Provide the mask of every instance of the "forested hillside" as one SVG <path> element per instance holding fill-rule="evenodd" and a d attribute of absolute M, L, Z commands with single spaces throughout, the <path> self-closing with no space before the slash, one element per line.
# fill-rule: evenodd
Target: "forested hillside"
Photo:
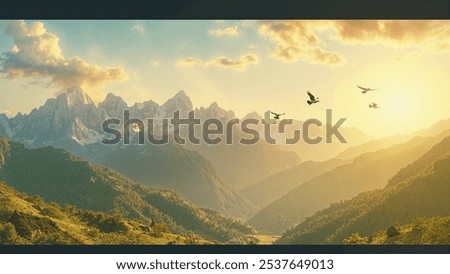
<path fill-rule="evenodd" d="M 363 245 L 367 244 L 380 245 L 449 245 L 450 241 L 450 216 L 445 217 L 417 218 L 412 222 L 398 227 L 393 230 L 395 235 L 388 235 L 388 231 L 380 231 L 368 237 L 359 235 L 357 232 L 344 240 L 344 244 L 353 245 Z M 396 230 L 399 234 L 395 233 Z"/>
<path fill-rule="evenodd" d="M 349 199 L 363 192 L 385 187 L 389 179 L 393 176 L 402 168 L 419 158 L 434 145 L 439 142 L 449 133 L 445 131 L 438 135 L 431 137 L 416 137 L 404 143 L 396 145 L 371 153 L 367 153 L 355 158 L 353 162 L 338 167 L 322 175 L 316 177 L 304 183 L 265 208 L 248 221 L 249 223 L 259 230 L 271 233 L 281 233 L 290 227 L 301 223 L 307 217 L 322 209 L 342 200 Z"/>
<path fill-rule="evenodd" d="M 0 179 L 10 186 L 29 195 L 39 195 L 47 201 L 56 203 L 62 206 L 69 204 L 85 210 L 91 210 L 114 214 L 119 214 L 127 218 L 137 219 L 146 224 L 161 223 L 167 226 L 169 231 L 180 234 L 196 233 L 207 239 L 225 241 L 243 234 L 251 234 L 255 233 L 254 229 L 244 223 L 211 211 L 199 208 L 172 191 L 148 187 L 133 182 L 127 178 L 107 168 L 96 165 L 81 159 L 61 149 L 56 149 L 49 147 L 37 149 L 28 149 L 19 143 L 9 142 L 5 137 L 0 137 Z"/>
<path fill-rule="evenodd" d="M 202 240 L 193 234 L 189 236 L 170 234 L 167 226 L 161 223 L 144 224 L 138 221 L 124 219 L 120 214 L 110 214 L 79 209 L 73 206 L 60 207 L 57 203 L 47 203 L 38 196 L 29 196 L 23 193 L 19 193 L 11 188 L 0 182 L 0 244 L 170 244 L 213 243 L 208 241 Z"/>
<path fill-rule="evenodd" d="M 399 171 L 385 188 L 363 193 L 352 199 L 334 204 L 308 218 L 296 227 L 288 231 L 279 239 L 279 243 L 295 243 L 300 244 L 321 243 L 329 243 L 340 244 L 345 239 L 356 233 L 361 236 L 367 237 L 380 230 L 387 229 L 392 226 L 407 224 L 417 217 L 443 217 L 450 216 L 450 204 L 448 199 L 450 191 L 450 151 L 449 138 L 447 137 L 416 161 Z M 400 182 L 398 178 L 404 178 Z"/>

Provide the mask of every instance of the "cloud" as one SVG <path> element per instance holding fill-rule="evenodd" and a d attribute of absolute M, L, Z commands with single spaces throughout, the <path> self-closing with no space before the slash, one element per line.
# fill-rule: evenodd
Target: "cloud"
<path fill-rule="evenodd" d="M 98 65 L 88 63 L 79 57 L 67 58 L 63 56 L 61 48 L 59 44 L 59 39 L 56 35 L 49 33 L 42 22 L 35 22 L 28 25 L 23 21 L 10 21 L 6 26 L 5 33 L 13 38 L 14 45 L 11 50 L 3 53 L 0 58 L 0 72 L 6 75 L 7 78 L 14 79 L 25 77 L 32 78 L 35 80 L 46 79 L 48 86 L 56 86 L 62 89 L 75 85 L 79 85 L 83 87 L 98 87 L 110 81 L 123 80 L 129 79 L 127 75 L 121 67 L 105 67 Z"/>
<path fill-rule="evenodd" d="M 241 56 L 239 60 L 231 60 L 227 58 L 224 56 L 217 57 L 214 59 L 210 61 L 210 64 L 217 66 L 234 68 L 239 69 L 243 69 L 245 68 L 247 64 L 256 64 L 258 63 L 258 59 L 256 55 L 254 54 L 247 54 L 242 56 Z"/>
<path fill-rule="evenodd" d="M 198 65 L 202 66 L 204 63 L 203 61 L 196 59 L 193 58 L 193 57 L 190 57 L 186 58 L 177 62 L 177 65 L 182 66 Z"/>
<path fill-rule="evenodd" d="M 140 32 L 144 32 L 144 28 L 142 26 L 134 25 L 135 26 L 131 27 L 131 30 L 134 31 Z"/>
<path fill-rule="evenodd" d="M 382 20 L 378 21 L 368 20 L 351 20 L 349 21 L 333 21 L 333 27 L 336 33 L 336 37 L 343 42 L 350 43 L 363 43 L 367 44 L 374 43 L 381 43 L 390 46 L 418 46 L 434 52 L 449 51 L 450 21 L 428 20 Z"/>
<path fill-rule="evenodd" d="M 237 26 L 232 26 L 234 27 L 230 27 L 219 29 L 210 30 L 209 33 L 210 35 L 217 36 L 229 36 L 231 37 L 239 35 L 240 32 L 239 31 Z"/>
<path fill-rule="evenodd" d="M 328 51 L 323 49 L 319 38 L 316 33 L 319 30 L 327 27 L 327 23 L 319 21 L 264 21 L 259 23 L 258 32 L 261 36 L 270 40 L 275 43 L 275 47 L 272 52 L 273 56 L 280 60 L 291 62 L 302 60 L 312 63 L 317 63 L 321 64 L 334 65 L 343 63 L 343 57 L 337 53 Z"/>
<path fill-rule="evenodd" d="M 433 52 L 441 52 L 449 50 L 450 22 L 443 20 L 366 20 L 337 20 L 335 21 L 261 21 L 258 25 L 258 32 L 260 36 L 268 39 L 273 42 L 275 46 L 272 51 L 273 56 L 278 59 L 284 61 L 293 62 L 301 60 L 312 63 L 327 64 L 339 64 L 343 63 L 344 59 L 339 53 L 326 50 L 321 39 L 318 34 L 321 32 L 338 42 L 346 44 L 356 43 L 365 44 L 381 44 L 392 47 L 418 47 Z"/>
<path fill-rule="evenodd" d="M 219 56 L 215 58 L 208 61 L 204 61 L 199 59 L 197 59 L 190 57 L 184 59 L 177 62 L 177 65 L 182 66 L 189 66 L 196 65 L 204 67 L 211 66 L 216 66 L 221 67 L 241 70 L 245 69 L 248 64 L 256 64 L 259 62 L 258 57 L 254 54 L 246 54 L 242 56 L 237 60 L 233 60 L 228 58 L 224 56 Z"/>

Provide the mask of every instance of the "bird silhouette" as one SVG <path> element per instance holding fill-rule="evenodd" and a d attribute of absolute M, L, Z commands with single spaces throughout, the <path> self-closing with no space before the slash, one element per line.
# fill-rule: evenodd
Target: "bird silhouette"
<path fill-rule="evenodd" d="M 272 112 L 270 112 L 274 115 L 274 119 L 280 119 L 281 114 L 282 115 L 285 115 L 285 113 L 280 114 Z"/>
<path fill-rule="evenodd" d="M 320 102 L 319 101 L 319 97 L 315 97 L 313 94 L 308 91 L 307 92 L 307 93 L 310 98 L 310 100 L 307 100 L 307 103 L 310 105 L 316 103 Z"/>
<path fill-rule="evenodd" d="M 376 104 L 378 103 L 371 102 L 373 103 L 369 104 L 369 108 L 379 108 L 381 107 Z"/>
<path fill-rule="evenodd" d="M 369 91 L 373 91 L 376 89 L 369 88 L 365 88 L 358 85 L 356 86 L 362 90 L 361 93 L 365 94 L 365 93 Z"/>

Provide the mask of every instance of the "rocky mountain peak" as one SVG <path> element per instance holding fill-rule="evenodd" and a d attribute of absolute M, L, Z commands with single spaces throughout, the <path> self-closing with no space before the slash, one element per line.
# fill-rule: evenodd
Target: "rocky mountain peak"
<path fill-rule="evenodd" d="M 68 106 L 85 105 L 94 104 L 93 100 L 92 99 L 81 87 L 77 86 L 73 86 L 73 87 L 68 88 L 65 92 L 57 96 L 56 100 L 60 102 L 64 102 Z"/>
<path fill-rule="evenodd" d="M 123 110 L 127 108 L 127 103 L 119 96 L 117 96 L 112 93 L 108 93 L 104 101 L 102 102 L 98 105 L 99 109 L 104 109 L 108 116 L 110 117 L 119 118 L 117 117 L 122 117 L 123 111 Z"/>
<path fill-rule="evenodd" d="M 184 97 L 188 97 L 184 90 L 181 90 L 177 92 L 173 98 Z"/>
<path fill-rule="evenodd" d="M 105 105 L 118 104 L 122 104 L 126 106 L 127 106 L 126 102 L 119 96 L 117 96 L 114 94 L 110 92 L 109 92 L 105 98 L 103 102 L 100 103 L 100 105 Z"/>
<path fill-rule="evenodd" d="M 161 116 L 172 116 L 173 113 L 178 110 L 182 113 L 185 114 L 193 110 L 193 105 L 191 100 L 182 89 L 177 94 L 161 106 L 162 114 Z"/>

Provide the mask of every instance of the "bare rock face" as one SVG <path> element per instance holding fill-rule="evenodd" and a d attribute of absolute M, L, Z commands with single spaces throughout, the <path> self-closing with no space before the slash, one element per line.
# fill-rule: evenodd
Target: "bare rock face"
<path fill-rule="evenodd" d="M 108 93 L 104 101 L 99 104 L 97 108 L 104 110 L 108 117 L 113 118 L 121 118 L 123 115 L 123 110 L 127 108 L 127 104 L 122 98 L 111 93 Z"/>
<path fill-rule="evenodd" d="M 12 137 L 13 133 L 12 128 L 11 130 L 11 125 L 10 125 L 8 117 L 4 114 L 0 114 L 0 135 L 5 136 L 9 138 Z"/>
<path fill-rule="evenodd" d="M 9 132 L 8 137 L 15 141 L 19 141 L 31 147 L 39 147 L 51 145 L 59 147 L 64 146 L 63 144 L 74 143 L 82 146 L 93 143 L 98 142 L 101 137 L 100 131 L 102 122 L 106 117 L 104 111 L 98 109 L 88 94 L 79 87 L 71 87 L 66 92 L 59 94 L 56 98 L 48 99 L 45 104 L 38 108 L 33 109 L 30 113 L 25 115 L 19 114 L 16 117 L 9 119 L 8 124 L 10 125 L 9 129 L 3 125 L 4 130 Z"/>
<path fill-rule="evenodd" d="M 193 110 L 193 106 L 191 100 L 186 94 L 183 90 L 181 90 L 172 98 L 162 105 L 160 111 L 161 115 L 159 116 L 164 117 L 173 117 L 173 113 L 177 111 L 180 111 L 180 116 L 183 117 L 187 117 L 187 113 Z"/>
<path fill-rule="evenodd" d="M 209 118 L 214 118 L 219 119 L 225 121 L 231 120 L 231 119 L 235 118 L 235 113 L 231 110 L 226 111 L 228 110 L 223 109 L 219 106 L 217 102 L 213 102 L 210 106 L 206 108 L 202 107 L 196 109 L 195 112 L 195 116 L 201 119 L 201 120 L 205 120 Z"/>

